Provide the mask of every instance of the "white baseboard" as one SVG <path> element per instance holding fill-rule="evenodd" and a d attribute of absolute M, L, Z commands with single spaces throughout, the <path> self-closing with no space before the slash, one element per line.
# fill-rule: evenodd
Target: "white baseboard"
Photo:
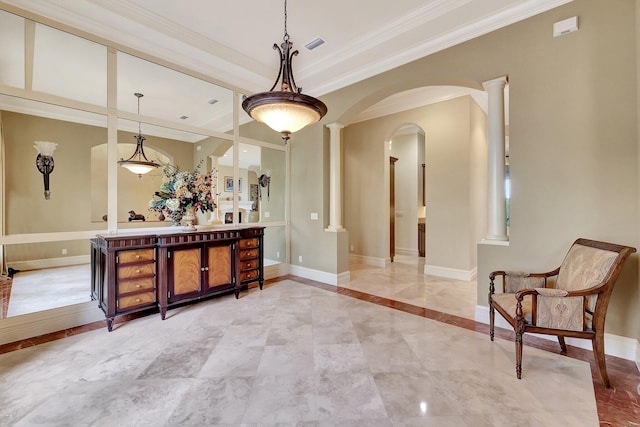
<path fill-rule="evenodd" d="M 344 283 L 345 280 L 349 280 L 350 276 L 350 272 L 347 272 L 339 274 L 335 274 L 312 269 L 295 265 L 290 265 L 290 273 L 294 275 L 313 280 L 321 282 L 327 284 L 336 286 L 341 283 Z"/>
<path fill-rule="evenodd" d="M 640 354 L 640 346 L 638 340 L 612 334 L 604 333 L 605 343 L 605 354 L 621 358 L 628 360 L 635 361 L 640 372 L 640 365 L 638 361 Z M 489 308 L 486 306 L 481 306 L 477 305 L 475 312 L 475 321 L 487 324 L 489 323 Z M 592 350 L 592 345 L 590 341 L 586 339 L 566 338 L 565 341 L 567 345 L 585 349 Z M 495 326 L 506 329 L 513 330 L 510 324 L 503 318 L 496 313 L 495 320 Z M 540 334 L 529 334 L 534 336 L 550 340 L 557 341 L 557 336 Z"/>
<path fill-rule="evenodd" d="M 349 254 L 349 263 L 355 263 L 369 265 L 376 267 L 384 268 L 388 265 L 390 260 L 388 259 L 372 257 L 354 254 Z"/>
<path fill-rule="evenodd" d="M 4 344 L 18 341 L 87 324 L 105 319 L 104 312 L 101 311 L 96 301 L 82 303 L 18 316 L 2 319 L 2 328 L 0 328 L 0 344 Z"/>
<path fill-rule="evenodd" d="M 286 263 L 279 263 L 277 264 L 268 265 L 264 266 L 264 279 L 271 279 L 283 276 L 290 274 L 290 264 Z"/>
<path fill-rule="evenodd" d="M 396 246 L 395 250 L 395 254 L 400 255 L 411 256 L 416 257 L 420 256 L 418 250 L 411 249 L 407 248 L 397 248 Z"/>
<path fill-rule="evenodd" d="M 8 262 L 8 266 L 18 270 L 24 271 L 49 268 L 68 266 L 86 264 L 90 264 L 90 255 L 81 255 L 77 256 L 72 256 L 46 259 Z"/>
<path fill-rule="evenodd" d="M 463 281 L 471 281 L 475 279 L 477 274 L 477 268 L 470 270 L 464 270 L 438 266 L 430 265 L 425 264 L 424 269 L 424 274 L 434 276 L 446 278 Z"/>

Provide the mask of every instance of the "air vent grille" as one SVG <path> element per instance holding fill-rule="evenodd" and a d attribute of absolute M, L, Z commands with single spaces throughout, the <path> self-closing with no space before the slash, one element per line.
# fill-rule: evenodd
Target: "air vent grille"
<path fill-rule="evenodd" d="M 325 42 L 322 38 L 318 37 L 304 45 L 308 50 L 312 50 L 321 45 L 325 43 Z"/>

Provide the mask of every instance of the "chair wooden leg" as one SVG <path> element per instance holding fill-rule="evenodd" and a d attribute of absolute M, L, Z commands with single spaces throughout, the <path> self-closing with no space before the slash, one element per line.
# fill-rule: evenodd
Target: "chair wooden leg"
<path fill-rule="evenodd" d="M 565 341 L 564 336 L 557 336 L 558 340 L 563 353 L 567 353 L 567 347 Z"/>
<path fill-rule="evenodd" d="M 592 342 L 593 346 L 593 351 L 597 370 L 602 380 L 604 385 L 607 389 L 611 387 L 606 368 L 605 354 L 604 349 L 604 338 L 602 334 L 597 334 Z"/>
<path fill-rule="evenodd" d="M 489 310 L 490 330 L 490 337 L 491 341 L 494 341 L 494 326 L 495 314 L 495 310 L 491 301 L 489 303 Z"/>
<path fill-rule="evenodd" d="M 516 374 L 518 379 L 521 379 L 522 369 L 522 362 L 523 340 L 523 334 L 516 331 L 515 338 L 515 342 L 516 364 Z"/>

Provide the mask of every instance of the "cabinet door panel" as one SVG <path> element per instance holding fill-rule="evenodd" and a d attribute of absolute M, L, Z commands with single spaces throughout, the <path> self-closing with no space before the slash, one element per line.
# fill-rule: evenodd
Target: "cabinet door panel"
<path fill-rule="evenodd" d="M 213 246 L 207 248 L 208 284 L 209 288 L 225 284 L 230 284 L 232 280 L 231 267 L 231 246 Z"/>
<path fill-rule="evenodd" d="M 180 295 L 200 291 L 200 277 L 201 273 L 200 256 L 200 248 L 174 250 L 172 254 L 173 262 L 173 295 Z"/>

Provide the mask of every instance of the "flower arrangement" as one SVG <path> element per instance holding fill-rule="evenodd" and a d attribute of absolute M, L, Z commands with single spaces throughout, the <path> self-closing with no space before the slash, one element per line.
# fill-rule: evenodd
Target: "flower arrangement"
<path fill-rule="evenodd" d="M 183 216 L 190 207 L 203 213 L 213 211 L 216 206 L 212 192 L 212 173 L 201 174 L 199 170 L 203 162 L 200 162 L 194 171 L 190 172 L 182 171 L 176 166 L 168 164 L 163 167 L 163 171 L 164 179 L 159 191 L 156 191 L 153 197 L 148 204 L 149 210 L 154 211 L 166 216 L 175 224 L 179 223 Z"/>

